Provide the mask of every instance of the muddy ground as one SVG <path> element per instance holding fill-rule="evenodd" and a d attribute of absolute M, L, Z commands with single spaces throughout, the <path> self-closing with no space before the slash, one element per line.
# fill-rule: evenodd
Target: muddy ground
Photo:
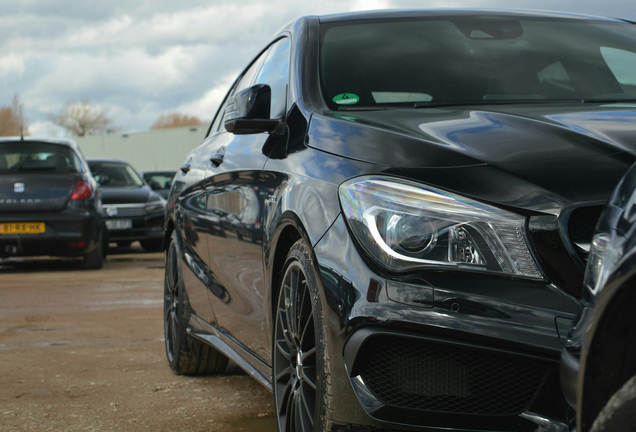
<path fill-rule="evenodd" d="M 77 270 L 73 262 L 66 260 L 0 260 L 0 431 L 220 431 L 274 431 L 271 393 L 232 364 L 222 375 L 207 377 L 188 377 L 173 375 L 165 360 L 162 321 L 162 300 L 164 256 L 160 253 L 143 253 L 136 243 L 131 249 L 112 250 L 102 270 L 87 271 Z"/>

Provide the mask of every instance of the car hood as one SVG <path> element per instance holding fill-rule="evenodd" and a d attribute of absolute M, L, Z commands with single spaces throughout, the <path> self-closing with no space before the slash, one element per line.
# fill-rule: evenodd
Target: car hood
<path fill-rule="evenodd" d="M 158 195 L 151 190 L 148 186 L 140 186 L 142 187 L 128 188 L 121 188 L 101 187 L 102 194 L 101 192 L 102 203 L 106 205 L 111 204 L 124 204 L 145 203 L 149 201 L 158 200 Z"/>
<path fill-rule="evenodd" d="M 478 199 L 520 209 L 558 214 L 564 206 L 573 203 L 602 203 L 608 198 L 612 188 L 635 160 L 636 148 L 636 104 L 586 105 L 516 105 L 463 108 L 438 108 L 340 112 L 315 115 L 310 123 L 309 140 L 310 146 L 346 157 L 382 165 L 381 171 L 418 180 Z"/>

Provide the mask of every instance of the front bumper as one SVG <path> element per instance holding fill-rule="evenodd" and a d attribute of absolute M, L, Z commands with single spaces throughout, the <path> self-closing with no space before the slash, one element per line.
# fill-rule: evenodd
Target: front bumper
<path fill-rule="evenodd" d="M 549 283 L 470 273 L 435 271 L 420 272 L 402 276 L 386 274 L 377 270 L 360 254 L 349 236 L 344 220 L 340 217 L 315 247 L 323 288 L 323 309 L 327 317 L 334 403 L 334 421 L 384 428 L 412 427 L 445 428 L 456 430 L 511 431 L 566 430 L 566 405 L 559 385 L 558 362 L 562 345 L 556 325 L 559 319 L 573 319 L 579 304 Z M 351 400 L 358 401 L 352 408 Z"/>
<path fill-rule="evenodd" d="M 577 385 L 580 366 L 579 357 L 565 349 L 564 348 L 561 354 L 560 371 L 560 379 L 563 392 L 568 403 L 572 408 L 576 408 L 577 404 Z"/>
<path fill-rule="evenodd" d="M 107 236 L 109 241 L 133 241 L 140 240 L 163 239 L 164 235 L 164 212 L 139 216 L 105 217 L 107 228 L 110 221 L 122 221 L 120 220 L 130 221 L 130 227 L 122 229 L 115 228 L 111 230 L 109 227 Z"/>

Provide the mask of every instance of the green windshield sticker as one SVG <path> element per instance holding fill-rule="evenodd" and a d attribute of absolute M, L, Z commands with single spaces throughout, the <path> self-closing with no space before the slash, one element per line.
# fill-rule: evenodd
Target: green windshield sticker
<path fill-rule="evenodd" d="M 359 98 L 357 95 L 350 93 L 344 93 L 337 95 L 333 98 L 333 102 L 337 104 L 344 105 L 351 105 L 356 104 L 359 102 Z"/>

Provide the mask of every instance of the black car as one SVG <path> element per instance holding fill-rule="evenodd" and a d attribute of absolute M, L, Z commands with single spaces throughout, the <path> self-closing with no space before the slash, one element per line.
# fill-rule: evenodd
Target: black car
<path fill-rule="evenodd" d="M 43 256 L 70 257 L 81 257 L 80 265 L 84 268 L 95 269 L 102 267 L 105 252 L 104 223 L 100 213 L 100 198 L 97 186 L 77 145 L 73 141 L 58 139 L 19 138 L 0 138 L 0 258 Z"/>
<path fill-rule="evenodd" d="M 579 308 L 584 266 L 597 219 L 614 186 L 636 159 L 636 66 L 636 25 L 619 20 L 547 13 L 456 11 L 377 12 L 301 18 L 282 29 L 244 70 L 229 90 L 201 146 L 189 153 L 174 181 L 168 201 L 165 295 L 165 337 L 168 362 L 176 374 L 219 373 L 229 357 L 273 392 L 278 430 L 332 430 L 347 426 L 368 431 L 416 428 L 494 431 L 565 431 L 568 426 L 568 408 L 559 382 L 559 362 L 565 336 Z M 256 243 L 222 226 L 226 214 L 240 215 L 248 206 L 261 224 Z M 257 199 L 244 199 L 240 192 L 252 188 Z"/>
<path fill-rule="evenodd" d="M 580 432 L 592 431 L 636 431 L 636 350 L 633 345 L 636 340 L 636 321 L 632 315 L 636 302 L 636 165 L 631 168 L 615 190 L 599 220 L 586 269 L 580 312 L 569 335 L 562 353 L 562 380 L 564 391 L 570 403 L 576 410 L 576 430 Z"/>
<path fill-rule="evenodd" d="M 145 171 L 141 173 L 144 179 L 154 191 L 161 195 L 163 198 L 167 198 L 169 191 L 171 187 L 172 181 L 177 171 L 170 171 L 154 170 L 152 171 Z"/>
<path fill-rule="evenodd" d="M 91 170 L 102 190 L 103 213 L 108 234 L 108 241 L 117 243 L 117 247 L 128 247 L 134 241 L 139 241 L 143 249 L 150 252 L 161 251 L 163 246 L 165 207 L 165 199 L 153 191 L 132 165 L 122 160 L 108 159 L 89 159 L 88 163 Z"/>

